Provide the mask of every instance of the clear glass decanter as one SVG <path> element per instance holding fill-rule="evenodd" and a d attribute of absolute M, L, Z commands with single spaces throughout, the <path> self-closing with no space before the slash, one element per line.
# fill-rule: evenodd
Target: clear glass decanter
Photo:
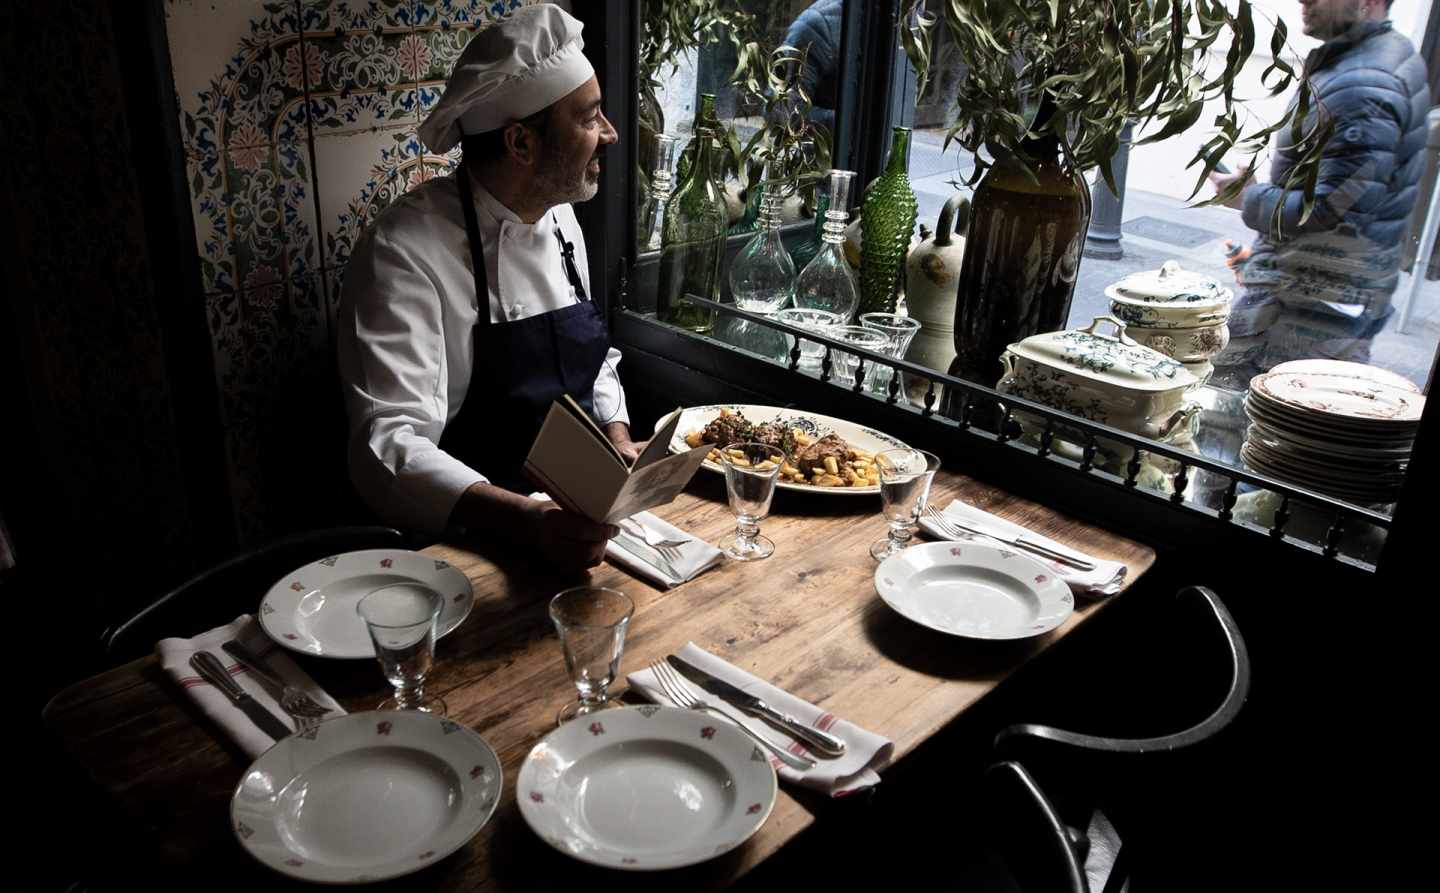
<path fill-rule="evenodd" d="M 711 169 L 715 139 L 707 132 L 697 137 L 696 163 L 667 206 L 662 226 L 662 241 L 657 298 L 657 316 L 661 321 L 702 333 L 713 330 L 715 313 L 690 301 L 687 294 L 718 301 L 720 289 L 720 268 L 725 244 L 726 228 L 723 202 L 713 180 Z"/>
<path fill-rule="evenodd" d="M 785 183 L 771 180 L 777 172 L 777 166 L 767 161 L 761 178 L 757 233 L 738 253 L 728 273 L 733 301 L 739 309 L 761 314 L 772 315 L 790 304 L 793 298 L 796 278 L 795 265 L 781 238 L 781 210 Z M 722 339 L 765 356 L 783 355 L 788 346 L 788 340 L 780 330 L 732 317 L 723 328 Z"/>
<path fill-rule="evenodd" d="M 843 253 L 844 232 L 848 218 L 848 197 L 855 172 L 831 169 L 821 249 L 799 274 L 795 284 L 794 304 L 797 308 L 823 310 L 840 314 L 843 324 L 851 321 L 860 301 L 859 284 Z"/>
<path fill-rule="evenodd" d="M 657 251 L 661 249 L 664 214 L 672 192 L 672 176 L 671 169 L 678 143 L 676 137 L 666 134 L 656 134 L 655 139 L 655 167 L 652 172 L 650 185 L 639 223 L 639 249 L 643 251 Z"/>

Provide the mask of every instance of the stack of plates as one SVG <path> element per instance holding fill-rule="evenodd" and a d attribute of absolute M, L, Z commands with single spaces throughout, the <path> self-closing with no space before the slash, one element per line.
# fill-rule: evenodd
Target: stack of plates
<path fill-rule="evenodd" d="M 1340 361 L 1307 360 L 1281 365 L 1252 379 L 1244 407 L 1251 422 L 1241 454 L 1246 466 L 1259 473 L 1357 503 L 1380 504 L 1395 502 L 1403 482 L 1414 438 L 1426 401 L 1410 381 L 1376 367 Z"/>

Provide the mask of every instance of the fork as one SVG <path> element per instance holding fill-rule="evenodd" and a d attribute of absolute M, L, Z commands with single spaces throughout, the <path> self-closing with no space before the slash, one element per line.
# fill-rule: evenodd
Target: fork
<path fill-rule="evenodd" d="M 222 649 L 241 663 L 260 679 L 281 692 L 279 703 L 286 713 L 295 719 L 301 732 L 314 727 L 330 710 L 317 702 L 301 689 L 284 681 L 266 666 L 261 657 L 235 639 L 222 644 Z"/>
<path fill-rule="evenodd" d="M 649 545 L 658 549 L 677 549 L 689 541 L 684 539 L 672 539 L 666 538 L 631 518 L 625 518 L 620 521 L 621 526 L 629 525 L 626 529 L 643 540 Z"/>
<path fill-rule="evenodd" d="M 1074 557 L 1021 536 L 1003 536 L 968 526 L 947 517 L 932 505 L 927 505 L 926 512 L 932 521 L 944 532 L 953 538 L 962 539 L 965 534 L 978 535 L 1017 547 L 1084 571 L 1095 570 L 1095 565 L 1090 561 Z"/>
<path fill-rule="evenodd" d="M 709 711 L 724 717 L 791 767 L 800 771 L 805 771 L 815 766 L 815 761 L 792 753 L 769 740 L 753 730 L 730 713 L 706 701 L 699 699 L 671 667 L 662 660 L 651 663 L 650 667 L 665 694 L 676 706 L 697 711 Z"/>
<path fill-rule="evenodd" d="M 650 530 L 643 525 L 630 518 L 620 519 L 620 526 L 627 532 L 636 537 L 655 550 L 664 558 L 672 564 L 676 563 L 683 557 L 679 547 L 685 544 L 687 540 L 668 539 Z"/>

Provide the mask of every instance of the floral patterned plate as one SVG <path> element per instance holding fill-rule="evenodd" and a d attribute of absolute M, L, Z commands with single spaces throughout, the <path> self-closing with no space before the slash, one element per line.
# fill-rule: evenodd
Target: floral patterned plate
<path fill-rule="evenodd" d="M 878 564 L 874 577 L 876 589 L 886 604 L 906 618 L 940 632 L 972 639 L 999 640 L 1021 639 L 1043 634 L 1061 625 L 1073 613 L 1074 603 L 1070 587 L 1047 566 L 1023 553 L 1003 546 L 977 542 L 960 543 L 945 541 L 912 546 Z"/>
<path fill-rule="evenodd" d="M 747 737 L 724 720 L 701 712 L 653 705 L 604 710 L 563 724 L 534 747 L 520 770 L 516 788 L 521 814 L 535 832 L 557 850 L 585 862 L 614 868 L 642 871 L 680 867 L 707 860 L 738 847 L 766 822 L 778 791 L 775 773 L 765 754 Z"/>
<path fill-rule="evenodd" d="M 474 591 L 467 577 L 447 562 L 422 553 L 404 550 L 365 550 L 335 555 L 298 568 L 275 583 L 262 600 L 259 612 L 260 625 L 270 637 L 283 646 L 304 654 L 338 658 L 374 658 L 374 649 L 365 624 L 356 612 L 356 605 L 363 596 L 384 585 L 408 581 L 419 582 L 441 593 L 445 598 L 436 638 L 445 636 L 462 622 L 474 605 Z"/>
<path fill-rule="evenodd" d="M 889 449 L 908 449 L 908 445 L 890 435 L 843 420 L 819 414 L 773 406 L 738 404 L 718 404 L 685 408 L 671 441 L 669 450 L 674 454 L 690 449 L 683 438 L 704 427 L 720 415 L 721 409 L 743 413 L 745 419 L 756 424 L 779 421 L 819 438 L 827 434 L 836 434 L 854 448 L 872 453 Z M 879 486 L 851 487 L 824 487 L 787 481 L 783 479 L 777 480 L 777 489 L 827 493 L 833 495 L 875 495 L 879 493 Z M 723 474 L 723 467 L 707 459 L 700 467 Z"/>
<path fill-rule="evenodd" d="M 309 732 L 283 738 L 248 767 L 231 798 L 231 826 L 241 846 L 261 863 L 283 874 L 311 882 L 353 884 L 393 878 L 425 868 L 463 846 L 490 820 L 500 799 L 503 773 L 496 753 L 477 733 L 451 720 L 417 711 L 358 712 L 330 719 Z"/>

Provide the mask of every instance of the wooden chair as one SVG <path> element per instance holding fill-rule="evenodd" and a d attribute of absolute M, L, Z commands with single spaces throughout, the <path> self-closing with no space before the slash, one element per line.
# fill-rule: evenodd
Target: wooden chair
<path fill-rule="evenodd" d="M 161 637 L 194 635 L 234 619 L 238 614 L 255 611 L 264 593 L 284 574 L 313 560 L 348 551 L 380 548 L 403 549 L 412 547 L 407 538 L 396 529 L 380 526 L 349 526 L 306 531 L 281 537 L 235 555 L 191 577 L 127 619 L 108 630 L 102 640 L 107 661 L 113 665 L 149 653 Z"/>
<path fill-rule="evenodd" d="M 1202 587 L 1188 587 L 1179 591 L 1169 612 L 1170 630 L 1143 630 L 1172 669 L 1165 673 L 1149 662 L 1136 662 L 1135 674 L 1163 680 L 1148 696 L 1119 704 L 1124 712 L 1139 714 L 1160 703 L 1172 717 L 1187 710 L 1197 720 L 1175 731 L 1149 737 L 1104 737 L 1035 724 L 1013 725 L 999 732 L 994 742 L 999 761 L 986 770 L 985 785 L 996 820 L 994 844 L 1024 891 L 1089 890 L 1083 869 L 1089 844 L 1086 832 L 1095 809 L 1101 809 L 1121 838 L 1104 890 L 1117 892 L 1128 879 L 1131 891 L 1188 889 L 1204 872 L 1202 862 L 1220 843 L 1213 831 L 1223 809 L 1237 805 L 1225 797 L 1226 760 L 1217 759 L 1215 738 L 1234 721 L 1250 691 L 1250 659 L 1243 639 L 1228 610 L 1214 592 Z"/>

